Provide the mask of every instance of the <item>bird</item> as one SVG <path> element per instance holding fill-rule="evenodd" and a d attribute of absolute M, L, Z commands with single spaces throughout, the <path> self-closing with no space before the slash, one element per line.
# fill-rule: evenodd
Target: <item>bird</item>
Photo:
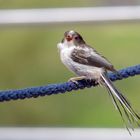
<path fill-rule="evenodd" d="M 134 130 L 135 125 L 136 125 L 140 126 L 139 119 L 140 121 L 140 115 L 135 111 L 130 103 L 126 97 L 117 89 L 109 78 L 107 74 L 108 71 L 114 72 L 120 76 L 117 71 L 109 60 L 99 53 L 92 47 L 85 42 L 83 38 L 78 32 L 71 30 L 65 32 L 63 37 L 60 43 L 56 44 L 60 54 L 60 58 L 63 64 L 71 71 L 78 76 L 74 77 L 73 77 L 68 80 L 75 83 L 80 80 L 93 80 L 98 84 L 101 86 L 106 88 L 110 97 L 111 97 L 113 103 L 116 109 L 119 113 L 125 126 L 131 136 L 131 131 Z"/>

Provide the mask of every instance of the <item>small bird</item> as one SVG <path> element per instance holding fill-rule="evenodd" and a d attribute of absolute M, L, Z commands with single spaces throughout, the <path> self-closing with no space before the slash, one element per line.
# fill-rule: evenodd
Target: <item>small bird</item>
<path fill-rule="evenodd" d="M 117 71 L 111 63 L 105 57 L 100 54 L 93 48 L 86 44 L 86 43 L 82 37 L 78 32 L 72 30 L 70 31 L 66 31 L 63 38 L 61 42 L 57 44 L 60 53 L 60 57 L 62 62 L 66 67 L 77 75 L 77 77 L 70 78 L 70 81 L 77 83 L 78 80 L 87 79 L 94 80 L 100 85 L 104 87 L 108 90 L 109 96 L 110 96 L 115 107 L 119 112 L 126 127 L 126 128 L 131 136 L 131 132 L 130 127 L 133 131 L 134 129 L 134 124 L 136 124 L 140 127 L 139 123 L 140 117 L 135 111 L 125 96 L 116 88 L 108 77 L 107 75 L 107 71 L 109 71 L 117 73 Z"/>

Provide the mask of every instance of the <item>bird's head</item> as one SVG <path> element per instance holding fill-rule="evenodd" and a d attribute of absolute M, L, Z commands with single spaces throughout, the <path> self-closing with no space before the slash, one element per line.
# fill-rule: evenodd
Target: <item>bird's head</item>
<path fill-rule="evenodd" d="M 75 45 L 78 46 L 82 44 L 85 44 L 85 42 L 82 37 L 79 33 L 72 30 L 71 31 L 67 31 L 64 33 L 64 37 L 63 41 L 69 44 Z"/>

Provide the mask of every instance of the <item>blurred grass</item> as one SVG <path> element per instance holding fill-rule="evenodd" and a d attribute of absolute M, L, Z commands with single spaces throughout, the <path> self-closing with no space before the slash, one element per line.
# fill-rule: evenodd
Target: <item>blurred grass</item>
<path fill-rule="evenodd" d="M 0 72 L 0 90 L 21 88 L 40 85 L 46 85 L 52 83 L 57 83 L 67 81 L 73 74 L 67 70 L 60 61 L 56 45 L 62 38 L 65 31 L 73 29 L 81 33 L 89 45 L 94 45 L 96 49 L 110 60 L 116 67 L 118 69 L 134 65 L 139 64 L 140 41 L 139 37 L 140 33 L 140 24 L 132 23 L 134 24 L 116 24 L 82 25 L 75 25 L 34 27 L 0 28 L 0 65 L 1 63 Z M 62 94 L 54 96 L 50 96 L 41 98 L 18 101 L 6 102 L 0 104 L 0 125 L 5 126 L 13 125 L 34 126 L 34 125 L 41 126 L 59 126 L 102 127 L 118 127 L 123 126 L 118 112 L 114 108 L 105 90 L 101 88 L 97 87 L 91 89 L 87 89 L 79 91 L 74 91 L 70 93 Z M 125 94 L 140 112 L 139 93 L 139 76 L 116 82 L 116 86 Z"/>
<path fill-rule="evenodd" d="M 9 8 L 45 8 L 49 7 L 48 8 L 56 7 L 60 6 L 58 7 L 74 7 L 89 6 L 95 6 L 97 2 L 98 3 L 101 3 L 101 0 L 100 1 L 94 0 L 73 0 L 69 1 L 65 0 L 41 0 L 43 1 L 37 0 L 30 0 L 25 2 L 24 0 L 0 0 L 0 8 L 4 8 L 2 9 Z"/>

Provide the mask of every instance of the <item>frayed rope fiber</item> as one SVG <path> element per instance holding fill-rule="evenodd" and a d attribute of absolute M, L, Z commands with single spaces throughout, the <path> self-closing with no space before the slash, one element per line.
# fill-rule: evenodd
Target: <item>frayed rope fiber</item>
<path fill-rule="evenodd" d="M 40 96 L 44 96 L 49 95 L 62 93 L 69 92 L 73 90 L 83 89 L 87 87 L 87 88 L 98 85 L 94 82 L 96 81 L 86 80 L 81 80 L 77 82 L 79 83 L 68 82 L 56 84 L 50 84 L 45 86 L 33 87 L 22 89 L 12 90 L 0 91 L 0 102 L 14 100 L 20 99 L 31 98 L 33 97 L 36 98 Z M 122 80 L 122 79 L 137 75 L 139 75 L 140 73 L 140 64 L 135 66 L 125 68 L 118 71 L 121 76 L 121 79 L 120 76 L 114 73 L 108 73 L 108 75 L 111 80 L 111 81 Z"/>

